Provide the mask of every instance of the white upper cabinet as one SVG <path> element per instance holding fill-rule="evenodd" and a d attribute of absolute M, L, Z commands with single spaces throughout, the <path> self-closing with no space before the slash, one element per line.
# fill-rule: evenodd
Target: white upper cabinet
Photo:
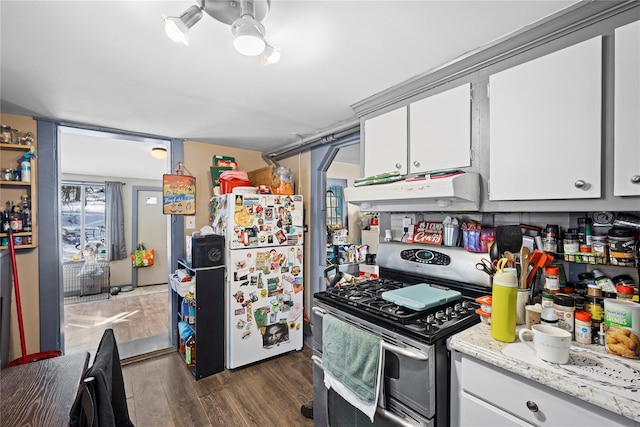
<path fill-rule="evenodd" d="M 407 173 L 408 148 L 407 143 L 407 107 L 403 107 L 369 119 L 364 122 L 364 148 L 365 152 L 364 159 L 364 176 L 371 176 L 391 172 L 398 171 L 403 175 Z"/>
<path fill-rule="evenodd" d="M 602 98 L 601 78 L 602 62 L 602 42 L 599 36 L 522 64 L 490 76 L 489 98 L 490 102 L 490 177 L 489 200 L 517 200 L 584 199 L 601 197 L 601 120 Z"/>
<path fill-rule="evenodd" d="M 615 67 L 614 138 L 614 196 L 640 196 L 640 20 L 615 29 Z"/>
<path fill-rule="evenodd" d="M 466 84 L 456 88 L 434 95 L 411 104 L 409 108 L 410 119 L 409 124 L 409 155 L 410 159 L 409 168 L 409 173 L 466 167 L 471 165 L 471 84 Z"/>
<path fill-rule="evenodd" d="M 471 113 L 470 84 L 465 84 L 456 88 L 422 99 L 411 104 L 364 121 L 364 139 L 365 155 L 364 176 L 370 176 L 399 170 L 402 175 L 470 166 L 471 134 L 470 135 Z"/>

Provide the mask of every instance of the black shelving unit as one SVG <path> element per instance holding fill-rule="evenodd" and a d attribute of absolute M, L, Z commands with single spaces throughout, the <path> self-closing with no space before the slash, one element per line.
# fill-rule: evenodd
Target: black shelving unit
<path fill-rule="evenodd" d="M 178 262 L 180 268 L 186 269 L 192 277 L 196 279 L 196 323 L 190 326 L 194 332 L 196 341 L 196 357 L 195 368 L 191 371 L 196 380 L 224 371 L 224 302 L 225 270 L 223 265 L 211 267 L 194 268 L 181 258 Z M 172 286 L 172 295 L 176 307 L 180 307 L 183 298 Z M 175 322 L 176 328 L 178 321 L 182 319 L 178 310 L 177 318 Z"/>

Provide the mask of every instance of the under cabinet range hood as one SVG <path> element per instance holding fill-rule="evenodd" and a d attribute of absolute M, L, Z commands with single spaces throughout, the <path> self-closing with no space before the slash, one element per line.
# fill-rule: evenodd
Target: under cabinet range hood
<path fill-rule="evenodd" d="M 357 205 L 364 212 L 397 212 L 420 211 L 478 211 L 480 203 L 480 175 L 472 172 L 466 172 L 455 175 L 433 178 L 406 180 L 391 183 L 344 188 L 344 195 L 347 202 Z"/>

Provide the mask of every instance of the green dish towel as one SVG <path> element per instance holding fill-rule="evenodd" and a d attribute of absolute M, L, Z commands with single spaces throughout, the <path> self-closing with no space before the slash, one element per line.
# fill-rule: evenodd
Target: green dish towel
<path fill-rule="evenodd" d="M 359 329 L 330 315 L 324 315 L 323 320 L 322 333 L 323 347 L 322 361 L 323 369 L 329 373 L 360 398 L 367 402 L 375 403 L 377 397 L 378 383 L 378 369 L 380 362 L 380 355 L 381 339 L 369 333 Z"/>

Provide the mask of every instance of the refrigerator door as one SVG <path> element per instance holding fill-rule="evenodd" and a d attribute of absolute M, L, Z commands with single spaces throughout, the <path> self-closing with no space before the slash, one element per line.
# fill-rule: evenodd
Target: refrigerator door
<path fill-rule="evenodd" d="M 232 249 L 299 245 L 303 244 L 303 233 L 304 221 L 302 196 L 296 195 L 231 194 L 220 197 L 226 197 L 223 203 L 226 214 L 226 232 L 228 245 Z"/>
<path fill-rule="evenodd" d="M 233 369 L 303 347 L 303 249 L 301 245 L 272 248 L 232 250 L 228 259 L 227 296 L 226 365 L 228 369 Z"/>

